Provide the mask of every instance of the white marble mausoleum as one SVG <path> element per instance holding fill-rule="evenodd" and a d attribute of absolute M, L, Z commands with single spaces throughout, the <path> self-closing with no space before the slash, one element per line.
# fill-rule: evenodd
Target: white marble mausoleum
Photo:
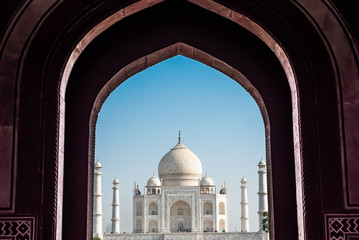
<path fill-rule="evenodd" d="M 158 233 L 181 232 L 227 232 L 227 189 L 225 183 L 218 193 L 215 185 L 212 179 L 207 175 L 202 178 L 202 166 L 198 157 L 182 143 L 180 137 L 178 143 L 166 154 L 162 158 L 158 166 L 159 179 L 155 174 L 147 181 L 144 194 L 140 193 L 139 189 L 135 185 L 133 201 L 133 233 L 145 233 L 154 232 Z"/>
<path fill-rule="evenodd" d="M 262 225 L 263 213 L 268 211 L 266 173 L 265 163 L 261 160 L 258 165 L 259 169 L 259 209 L 260 219 L 258 232 L 249 232 L 248 202 L 247 193 L 247 180 L 243 177 L 241 181 L 241 232 L 228 233 L 228 224 L 227 189 L 226 182 L 217 190 L 213 180 L 206 174 L 202 178 L 202 164 L 197 156 L 181 142 L 181 137 L 179 133 L 178 143 L 166 154 L 161 159 L 158 166 L 158 177 L 154 174 L 149 179 L 142 193 L 135 182 L 133 192 L 133 233 L 127 234 L 120 234 L 119 194 L 118 189 L 119 182 L 117 178 L 113 181 L 113 202 L 112 231 L 109 235 L 102 232 L 102 220 L 101 165 L 97 162 L 95 166 L 94 211 L 94 235 L 106 240 L 136 239 L 140 240 L 149 239 L 153 240 L 172 239 L 217 239 L 264 240 L 268 239 L 268 234 L 261 230 Z"/>

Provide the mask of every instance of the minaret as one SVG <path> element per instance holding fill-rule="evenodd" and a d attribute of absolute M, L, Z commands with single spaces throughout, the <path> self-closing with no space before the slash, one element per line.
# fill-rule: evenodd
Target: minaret
<path fill-rule="evenodd" d="M 101 165 L 97 160 L 97 162 L 94 167 L 94 205 L 93 212 L 94 232 L 94 236 L 97 236 L 101 238 L 103 233 L 102 230 L 102 214 L 103 216 L 102 209 L 102 199 L 101 174 L 102 176 L 101 167 L 102 169 Z"/>
<path fill-rule="evenodd" d="M 112 220 L 111 218 L 112 224 L 112 229 L 111 233 L 120 233 L 120 213 L 119 194 L 119 182 L 117 178 L 115 178 L 113 182 L 113 194 L 112 213 Z"/>
<path fill-rule="evenodd" d="M 227 195 L 227 188 L 226 181 L 224 181 L 223 192 L 223 194 Z"/>
<path fill-rule="evenodd" d="M 241 181 L 241 216 L 241 231 L 244 232 L 249 232 L 249 223 L 248 206 L 247 187 L 247 180 L 243 177 Z"/>
<path fill-rule="evenodd" d="M 264 212 L 268 212 L 267 191 L 267 188 L 266 165 L 262 158 L 258 165 L 259 187 L 258 195 L 259 197 L 259 208 L 258 212 L 259 218 L 259 231 L 262 231 L 263 229 L 262 225 L 263 219 L 263 214 Z"/>

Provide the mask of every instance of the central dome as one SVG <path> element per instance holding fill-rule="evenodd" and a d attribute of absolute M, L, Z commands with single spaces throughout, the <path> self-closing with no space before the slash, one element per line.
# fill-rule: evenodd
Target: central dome
<path fill-rule="evenodd" d="M 180 136 L 179 141 L 177 145 L 172 148 L 166 155 L 164 155 L 159 164 L 158 169 L 159 176 L 162 181 L 162 186 L 198 186 L 198 182 L 202 175 L 202 166 L 200 161 L 198 157 L 184 145 L 181 142 Z"/>

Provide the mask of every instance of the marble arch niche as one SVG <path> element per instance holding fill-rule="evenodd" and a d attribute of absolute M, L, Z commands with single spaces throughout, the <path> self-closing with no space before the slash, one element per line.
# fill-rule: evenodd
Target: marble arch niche
<path fill-rule="evenodd" d="M 136 232 L 138 233 L 142 233 L 143 232 L 142 225 L 142 221 L 141 220 L 137 220 L 136 223 Z"/>
<path fill-rule="evenodd" d="M 171 205 L 170 210 L 170 231 L 173 232 L 177 232 L 181 231 L 186 232 L 191 232 L 192 228 L 192 210 L 190 204 L 182 200 L 178 200 Z"/>
<path fill-rule="evenodd" d="M 138 202 L 137 204 L 136 202 L 136 216 L 142 216 L 142 203 Z"/>
<path fill-rule="evenodd" d="M 211 202 L 205 202 L 203 205 L 203 214 L 208 215 L 212 215 L 213 213 L 213 206 Z"/>
<path fill-rule="evenodd" d="M 149 204 L 148 211 L 148 215 L 158 215 L 158 205 L 156 203 L 152 202 Z"/>
<path fill-rule="evenodd" d="M 225 215 L 226 213 L 225 208 L 225 204 L 222 202 L 220 202 L 218 207 L 219 209 L 219 215 Z"/>
<path fill-rule="evenodd" d="M 158 224 L 156 220 L 150 220 L 149 222 L 149 226 L 148 231 L 154 233 L 158 231 Z"/>
<path fill-rule="evenodd" d="M 213 221 L 209 219 L 205 219 L 203 223 L 203 231 L 206 232 L 213 232 Z"/>
<path fill-rule="evenodd" d="M 225 232 L 226 228 L 225 230 L 225 220 L 224 219 L 220 219 L 219 224 L 219 232 Z"/>

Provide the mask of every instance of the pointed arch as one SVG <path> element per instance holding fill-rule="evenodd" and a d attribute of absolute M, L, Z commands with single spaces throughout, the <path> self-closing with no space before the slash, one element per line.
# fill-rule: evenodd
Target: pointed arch
<path fill-rule="evenodd" d="M 150 220 L 148 224 L 148 228 L 149 232 L 155 233 L 158 232 L 158 224 L 156 220 Z"/>
<path fill-rule="evenodd" d="M 213 232 L 213 221 L 210 219 L 205 219 L 203 223 L 203 231 L 206 232 Z"/>
<path fill-rule="evenodd" d="M 222 61 L 215 58 L 205 52 L 199 50 L 197 51 L 188 52 L 189 48 L 184 43 L 177 43 L 175 47 L 171 46 L 165 51 L 160 53 L 161 50 L 157 51 L 155 55 L 151 57 L 147 56 L 138 59 L 120 70 L 121 82 L 133 74 L 146 68 L 155 62 L 159 61 L 158 58 L 167 58 L 175 53 L 189 57 L 192 55 L 193 58 L 225 73 L 234 79 L 242 79 L 243 75 L 239 73 L 236 69 Z M 249 19 L 236 12 L 229 9 L 230 15 L 239 17 L 236 18 L 224 16 L 247 29 L 259 37 L 275 53 L 282 64 L 288 78 L 292 92 L 293 104 L 294 135 L 298 137 L 298 127 L 297 129 L 298 118 L 296 114 L 298 113 L 297 95 L 293 72 L 290 65 L 287 57 L 284 51 L 277 45 L 275 41 L 266 31 Z M 60 105 L 64 106 L 65 93 L 66 89 L 67 81 L 73 66 L 81 52 L 92 40 L 106 29 L 124 17 L 118 19 L 113 19 L 104 23 L 102 22 L 94 28 L 92 32 L 85 36 L 80 42 L 76 49 L 70 57 L 71 61 L 69 61 L 65 68 L 63 79 L 61 84 Z M 107 84 L 98 94 L 92 109 L 90 120 L 89 155 L 89 162 L 93 162 L 94 142 L 95 142 L 94 133 L 95 124 L 97 119 L 97 115 L 105 99 L 116 86 L 111 84 Z M 269 118 L 263 101 L 257 101 L 262 97 L 251 83 L 247 81 L 248 85 L 243 85 L 256 100 L 262 112 L 263 118 L 267 123 L 265 125 L 267 140 L 269 144 L 270 129 Z M 296 167 L 298 171 L 298 182 L 301 177 L 301 169 L 297 167 L 300 165 L 300 153 L 296 147 L 295 151 Z M 267 160 L 271 162 L 270 148 L 268 143 L 267 146 Z M 214 10 L 217 3 L 210 2 L 213 8 L 209 8 L 212 12 L 217 12 Z M 200 1 L 191 1 L 207 9 L 209 6 L 202 6 Z M 60 133 L 63 128 L 64 124 L 63 120 L 60 120 Z M 301 199 L 301 189 L 299 187 L 297 199 Z M 299 203 L 298 214 L 301 216 L 301 206 Z M 299 137 L 294 140 L 299 144 Z M 298 221 L 302 221 L 302 217 L 298 217 Z M 273 204 L 270 203 L 270 208 L 273 208 Z M 270 188 L 269 192 L 273 191 Z M 168 54 L 169 51 L 173 53 Z M 223 15 L 223 11 L 220 15 Z M 243 83 L 237 80 L 238 82 Z"/>
<path fill-rule="evenodd" d="M 142 216 L 142 203 L 141 202 L 137 202 L 136 205 L 136 216 Z"/>
<path fill-rule="evenodd" d="M 152 202 L 149 204 L 148 211 L 149 211 L 148 214 L 151 215 L 158 215 L 158 205 L 156 203 Z"/>
<path fill-rule="evenodd" d="M 226 210 L 225 205 L 223 202 L 220 202 L 218 206 L 219 211 L 219 215 L 225 215 L 226 214 Z"/>
<path fill-rule="evenodd" d="M 226 223 L 224 219 L 220 219 L 219 224 L 219 232 L 226 232 Z"/>
<path fill-rule="evenodd" d="M 206 215 L 212 215 L 213 213 L 213 206 L 211 202 L 205 202 L 203 205 L 203 214 Z"/>
<path fill-rule="evenodd" d="M 170 231 L 173 232 L 183 231 L 190 232 L 192 231 L 192 210 L 190 204 L 182 200 L 179 200 L 175 202 L 170 206 Z"/>

